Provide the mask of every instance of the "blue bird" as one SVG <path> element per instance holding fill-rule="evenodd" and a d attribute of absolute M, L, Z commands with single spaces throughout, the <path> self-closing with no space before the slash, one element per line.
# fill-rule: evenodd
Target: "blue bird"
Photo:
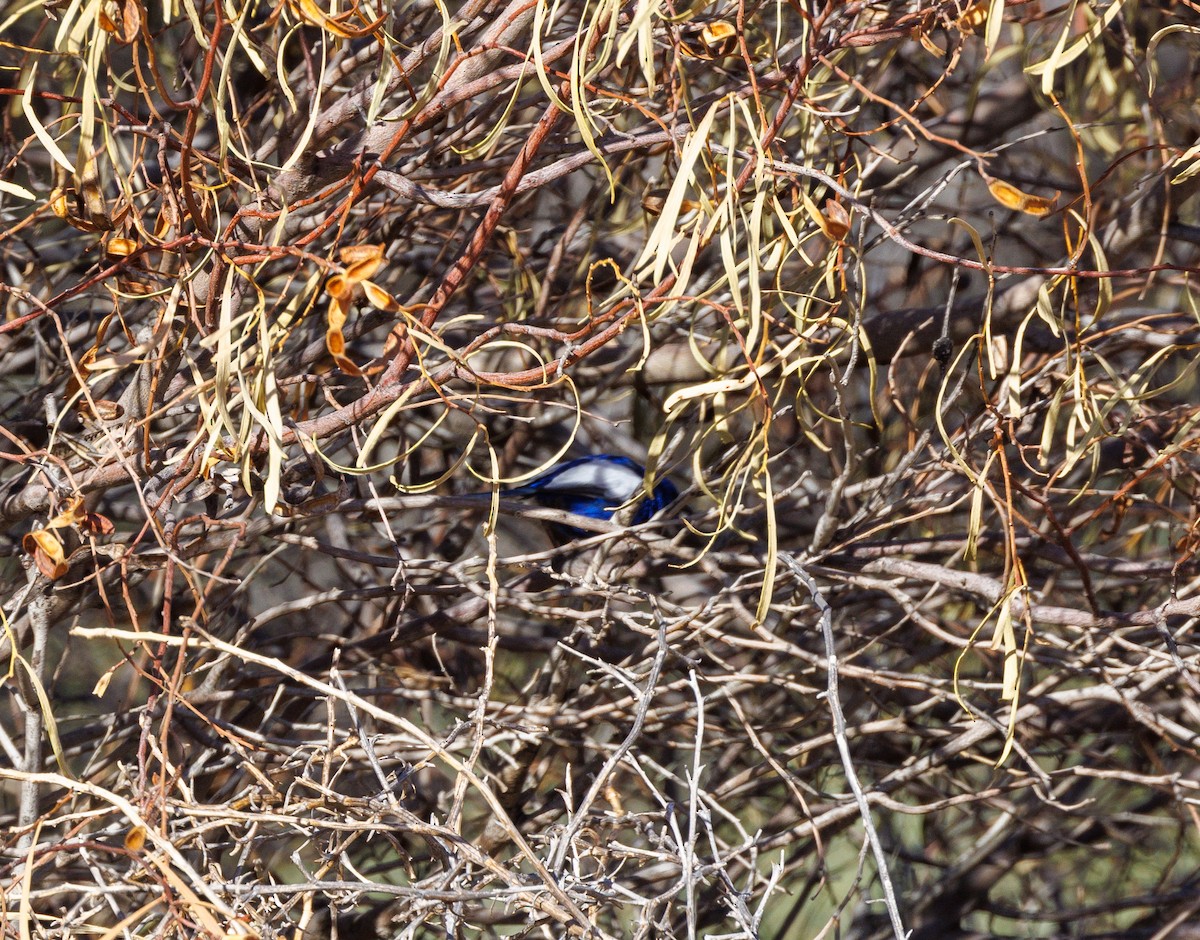
<path fill-rule="evenodd" d="M 617 510 L 644 490 L 645 469 L 627 456 L 593 455 L 558 463 L 537 478 L 521 486 L 502 490 L 501 496 L 527 498 L 544 507 L 562 510 L 600 520 L 610 520 Z M 650 495 L 642 498 L 630 522 L 635 525 L 646 522 L 657 512 L 677 498 L 678 490 L 672 482 L 664 478 L 653 489 Z M 550 530 L 568 540 L 592 534 L 571 526 L 552 524 Z"/>

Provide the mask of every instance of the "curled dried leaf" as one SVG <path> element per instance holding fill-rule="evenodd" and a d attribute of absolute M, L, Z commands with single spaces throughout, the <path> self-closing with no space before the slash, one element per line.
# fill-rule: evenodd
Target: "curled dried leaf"
<path fill-rule="evenodd" d="M 107 422 L 119 420 L 124 416 L 125 412 L 123 408 L 119 403 L 103 399 L 90 402 L 86 399 L 81 399 L 76 407 L 78 413 L 81 418 Z"/>
<path fill-rule="evenodd" d="M 327 317 L 328 330 L 335 330 L 340 333 L 346 322 L 348 316 L 349 304 L 349 298 L 336 298 L 329 306 Z"/>
<path fill-rule="evenodd" d="M 384 248 L 383 244 L 357 244 L 353 245 L 343 246 L 339 249 L 339 257 L 343 265 L 350 266 L 366 260 L 376 259 L 382 259 Z"/>
<path fill-rule="evenodd" d="M 78 496 L 73 496 L 66 499 L 62 511 L 48 522 L 44 528 L 49 529 L 62 528 L 74 525 L 83 519 L 86 514 L 83 498 Z"/>
<path fill-rule="evenodd" d="M 383 259 L 380 257 L 363 259 L 347 266 L 345 274 L 347 280 L 353 284 L 358 283 L 372 276 L 383 265 Z"/>
<path fill-rule="evenodd" d="M 176 216 L 173 205 L 168 200 L 164 200 L 156 220 L 153 232 L 154 237 L 158 239 L 164 239 L 171 229 L 176 223 Z"/>
<path fill-rule="evenodd" d="M 735 26 L 727 20 L 714 19 L 706 21 L 690 23 L 683 31 L 680 48 L 684 55 L 695 58 L 706 59 L 716 59 L 726 57 L 736 53 L 738 34 Z"/>
<path fill-rule="evenodd" d="M 832 199 L 827 199 L 824 211 L 819 209 L 808 194 L 801 192 L 800 197 L 807 213 L 817 225 L 824 236 L 832 242 L 840 243 L 849 232 L 851 225 L 851 217 L 847 209 L 839 203 Z"/>
<path fill-rule="evenodd" d="M 66 192 L 60 188 L 56 188 L 51 194 L 49 198 L 49 205 L 54 215 L 60 219 L 67 220 L 69 217 L 69 207 Z"/>
<path fill-rule="evenodd" d="M 137 248 L 137 242 L 131 239 L 123 237 L 110 237 L 105 244 L 105 252 L 110 257 L 126 257 L 134 253 Z"/>
<path fill-rule="evenodd" d="M 347 375 L 353 377 L 360 377 L 365 374 L 358 366 L 345 356 L 334 356 L 334 360 L 340 370 Z"/>
<path fill-rule="evenodd" d="M 647 192 L 642 199 L 642 207 L 651 216 L 660 216 L 666 207 L 669 190 L 663 189 L 655 189 Z M 688 216 L 701 208 L 701 204 L 697 201 L 684 198 L 679 201 L 679 213 L 676 225 L 688 221 Z"/>
<path fill-rule="evenodd" d="M 935 43 L 924 29 L 919 29 L 914 32 L 915 37 L 923 48 L 932 55 L 941 59 L 947 52 Z"/>
<path fill-rule="evenodd" d="M 331 276 L 326 282 L 325 287 L 328 294 L 337 301 L 348 301 L 353 291 L 353 285 L 344 275 L 339 273 Z"/>
<path fill-rule="evenodd" d="M 1055 192 L 1055 197 L 1051 199 L 1031 195 L 1006 182 L 989 177 L 985 177 L 991 195 L 1005 207 L 1039 217 L 1043 217 L 1053 212 L 1059 192 Z"/>
<path fill-rule="evenodd" d="M 111 231 L 114 227 L 114 221 L 109 217 L 107 204 L 103 192 L 96 159 L 89 153 L 78 161 L 78 202 L 82 219 L 92 226 L 94 231 Z"/>
<path fill-rule="evenodd" d="M 348 299 L 358 285 L 376 273 L 384 262 L 383 254 L 385 245 L 348 245 L 339 250 L 339 257 L 345 268 L 344 272 L 332 275 L 326 282 L 326 292 L 336 299 Z"/>
<path fill-rule="evenodd" d="M 366 18 L 361 15 L 356 7 L 344 13 L 331 16 L 319 8 L 313 0 L 293 0 L 289 5 L 297 12 L 299 16 L 311 25 L 316 26 L 339 38 L 356 39 L 370 35 L 381 27 L 387 19 L 386 14 L 362 27 L 349 26 L 350 21 L 355 18 L 364 23 Z"/>
<path fill-rule="evenodd" d="M 33 558 L 38 570 L 49 579 L 56 580 L 64 576 L 68 570 L 61 541 L 49 528 L 32 530 L 23 537 L 22 544 L 24 551 Z"/>
<path fill-rule="evenodd" d="M 705 24 L 700 35 L 701 40 L 708 52 L 715 57 L 721 57 L 732 54 L 736 47 L 737 41 L 737 34 L 735 26 L 726 20 L 714 20 Z"/>
<path fill-rule="evenodd" d="M 827 199 L 822 217 L 823 222 L 822 229 L 826 236 L 836 241 L 842 241 L 849 232 L 851 227 L 851 215 L 844 206 L 832 199 Z"/>
<path fill-rule="evenodd" d="M 369 302 L 376 308 L 386 312 L 397 312 L 401 306 L 391 294 L 370 280 L 361 282 L 364 293 Z"/>
<path fill-rule="evenodd" d="M 112 220 L 102 213 L 94 220 L 88 218 L 86 211 L 81 204 L 78 192 L 73 189 L 56 189 L 51 195 L 49 202 L 51 209 L 55 216 L 67 222 L 74 228 L 85 233 L 93 233 L 112 230 L 113 226 Z"/>
<path fill-rule="evenodd" d="M 365 244 L 342 247 L 339 251 L 340 260 L 346 266 L 344 271 L 333 275 L 326 281 L 325 288 L 331 299 L 327 315 L 326 346 L 340 369 L 350 375 L 359 376 L 364 373 L 345 356 L 345 339 L 342 331 L 348 317 L 351 300 L 360 288 L 373 306 L 387 312 L 398 312 L 402 307 L 386 290 L 368 279 L 384 264 L 384 244 Z"/>
<path fill-rule="evenodd" d="M 349 297 L 335 299 L 330 303 L 327 315 L 326 346 L 328 351 L 340 369 L 347 374 L 353 376 L 362 376 L 361 370 L 345 356 L 346 342 L 342 331 L 346 321 L 349 307 Z"/>
<path fill-rule="evenodd" d="M 80 524 L 80 528 L 85 532 L 92 535 L 110 535 L 115 529 L 113 522 L 107 517 L 101 514 L 89 511 Z"/>
<path fill-rule="evenodd" d="M 141 27 L 142 20 L 141 9 L 137 0 L 111 0 L 101 7 L 99 18 L 100 26 L 124 44 L 132 43 L 137 37 Z"/>
<path fill-rule="evenodd" d="M 664 207 L 666 200 L 666 190 L 653 190 L 648 192 L 643 196 L 641 204 L 645 211 L 649 214 L 655 216 L 660 215 Z"/>

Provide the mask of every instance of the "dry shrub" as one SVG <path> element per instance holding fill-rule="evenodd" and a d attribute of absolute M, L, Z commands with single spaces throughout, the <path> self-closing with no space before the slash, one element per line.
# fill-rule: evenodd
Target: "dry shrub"
<path fill-rule="evenodd" d="M 6 526 L 3 816 L 5 936 L 450 937 L 1178 936 L 1197 911 L 1197 577 L 1196 208 L 1200 25 L 1194 4 L 876 3 L 442 3 L 66 0 L 4 8 L 0 326 L 0 513 Z M 593 452 L 629 454 L 686 490 L 670 511 L 642 527 L 600 522 L 585 540 L 555 545 L 543 526 L 559 516 L 496 495 L 559 458 Z"/>

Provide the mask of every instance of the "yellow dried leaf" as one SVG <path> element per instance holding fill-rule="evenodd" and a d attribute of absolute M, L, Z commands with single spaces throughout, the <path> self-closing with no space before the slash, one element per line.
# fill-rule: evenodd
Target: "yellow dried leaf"
<path fill-rule="evenodd" d="M 369 259 L 382 259 L 385 245 L 379 244 L 358 244 L 345 246 L 339 248 L 339 257 L 343 265 L 350 266 Z"/>
<path fill-rule="evenodd" d="M 78 193 L 73 189 L 57 189 L 50 195 L 49 204 L 55 216 L 69 223 L 72 227 L 87 233 L 93 233 L 112 230 L 114 224 L 102 211 L 95 221 L 87 219 L 85 210 L 81 207 Z"/>
<path fill-rule="evenodd" d="M 69 215 L 69 208 L 66 193 L 60 188 L 54 190 L 51 194 L 49 201 L 50 207 L 54 215 L 60 219 L 66 220 Z"/>
<path fill-rule="evenodd" d="M 327 316 L 328 328 L 339 331 L 340 332 L 347 320 L 349 307 L 349 297 L 337 298 L 329 305 Z"/>
<path fill-rule="evenodd" d="M 372 281 L 366 280 L 361 285 L 368 300 L 374 307 L 386 312 L 395 312 L 399 310 L 401 305 L 386 291 Z"/>
<path fill-rule="evenodd" d="M 353 286 L 343 274 L 333 274 L 326 282 L 326 290 L 329 295 L 337 301 L 348 301 L 353 291 Z"/>
<path fill-rule="evenodd" d="M 344 356 L 334 356 L 334 360 L 339 369 L 345 374 L 352 377 L 360 377 L 364 374 L 362 370 L 348 358 Z"/>
<path fill-rule="evenodd" d="M 334 300 L 329 306 L 327 317 L 326 343 L 328 351 L 340 369 L 347 374 L 353 376 L 362 376 L 361 370 L 345 356 L 346 343 L 342 330 L 347 318 L 349 302 L 349 297 Z"/>
<path fill-rule="evenodd" d="M 134 240 L 123 237 L 110 237 L 105 245 L 106 254 L 111 257 L 126 257 L 132 254 L 137 248 L 137 244 Z"/>
<path fill-rule="evenodd" d="M 140 851 L 144 845 L 146 840 L 146 831 L 144 827 L 138 825 L 131 828 L 128 832 L 124 840 L 124 847 L 128 850 L 134 852 Z"/>
<path fill-rule="evenodd" d="M 737 28 L 729 21 L 717 19 L 701 23 L 691 23 L 685 30 L 681 40 L 680 49 L 684 55 L 695 58 L 708 59 L 723 58 L 733 54 L 737 48 Z"/>
<path fill-rule="evenodd" d="M 946 51 L 940 47 L 932 40 L 924 29 L 917 29 L 914 34 L 922 47 L 932 55 L 939 58 L 945 56 Z"/>
<path fill-rule="evenodd" d="M 956 22 L 960 29 L 971 33 L 987 21 L 989 2 L 980 2 L 968 7 L 958 18 Z"/>
<path fill-rule="evenodd" d="M 728 55 L 732 53 L 736 47 L 737 33 L 734 25 L 724 20 L 715 20 L 706 24 L 701 32 L 701 39 L 707 51 L 715 57 Z"/>
<path fill-rule="evenodd" d="M 851 218 L 849 212 L 839 203 L 832 199 L 826 200 L 826 208 L 824 212 L 819 209 L 807 193 L 801 192 L 800 196 L 802 204 L 809 216 L 819 227 L 823 235 L 831 241 L 840 243 L 849 231 L 851 224 Z"/>
<path fill-rule="evenodd" d="M 367 258 L 352 264 L 346 267 L 345 275 L 348 281 L 355 284 L 370 278 L 383 264 L 383 258 Z"/>
<path fill-rule="evenodd" d="M 42 574 L 52 580 L 57 580 L 66 574 L 68 570 L 61 543 L 56 535 L 48 529 L 38 529 L 28 533 L 23 537 L 22 544 L 24 551 L 33 557 L 36 565 Z"/>
<path fill-rule="evenodd" d="M 109 231 L 115 226 L 108 214 L 107 205 L 101 187 L 98 167 L 93 156 L 88 154 L 80 156 L 77 177 L 79 185 L 79 195 L 78 200 L 83 218 L 98 230 Z"/>
<path fill-rule="evenodd" d="M 317 6 L 314 0 L 293 0 L 291 5 L 301 17 L 311 24 L 319 27 L 340 38 L 355 39 L 367 36 L 375 32 L 386 20 L 386 14 L 362 27 L 355 27 L 348 25 L 351 18 L 357 15 L 357 8 L 331 17 Z M 363 16 L 359 20 L 366 20 Z"/>
<path fill-rule="evenodd" d="M 311 0 L 297 0 L 292 5 L 301 18 L 312 25 L 326 29 L 334 35 L 343 38 L 350 38 L 350 34 L 345 31 L 337 21 L 330 18 Z"/>
<path fill-rule="evenodd" d="M 75 524 L 86 516 L 86 511 L 84 507 L 83 497 L 73 496 L 65 499 L 63 510 L 46 524 L 45 529 L 51 529 L 67 527 Z"/>
<path fill-rule="evenodd" d="M 98 698 L 103 696 L 106 692 L 117 669 L 124 665 L 124 661 L 122 661 L 112 667 L 100 676 L 92 690 L 92 694 Z"/>
<path fill-rule="evenodd" d="M 327 348 L 331 355 L 337 358 L 343 356 L 345 351 L 345 341 L 342 329 L 331 327 L 327 329 L 326 338 Z"/>
<path fill-rule="evenodd" d="M 1044 217 L 1053 211 L 1059 192 L 1055 193 L 1054 199 L 1048 199 L 1031 195 L 1024 192 L 1004 181 L 985 177 L 990 192 L 997 201 L 1006 207 L 1039 217 Z"/>

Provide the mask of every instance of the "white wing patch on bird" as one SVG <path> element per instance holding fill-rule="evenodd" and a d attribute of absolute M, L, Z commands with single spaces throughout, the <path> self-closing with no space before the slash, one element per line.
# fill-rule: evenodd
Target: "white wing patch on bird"
<path fill-rule="evenodd" d="M 618 505 L 625 502 L 642 487 L 643 481 L 642 475 L 627 467 L 609 462 L 596 461 L 583 463 L 566 469 L 549 480 L 541 489 L 546 492 L 565 491 L 588 491 L 603 495 Z"/>

